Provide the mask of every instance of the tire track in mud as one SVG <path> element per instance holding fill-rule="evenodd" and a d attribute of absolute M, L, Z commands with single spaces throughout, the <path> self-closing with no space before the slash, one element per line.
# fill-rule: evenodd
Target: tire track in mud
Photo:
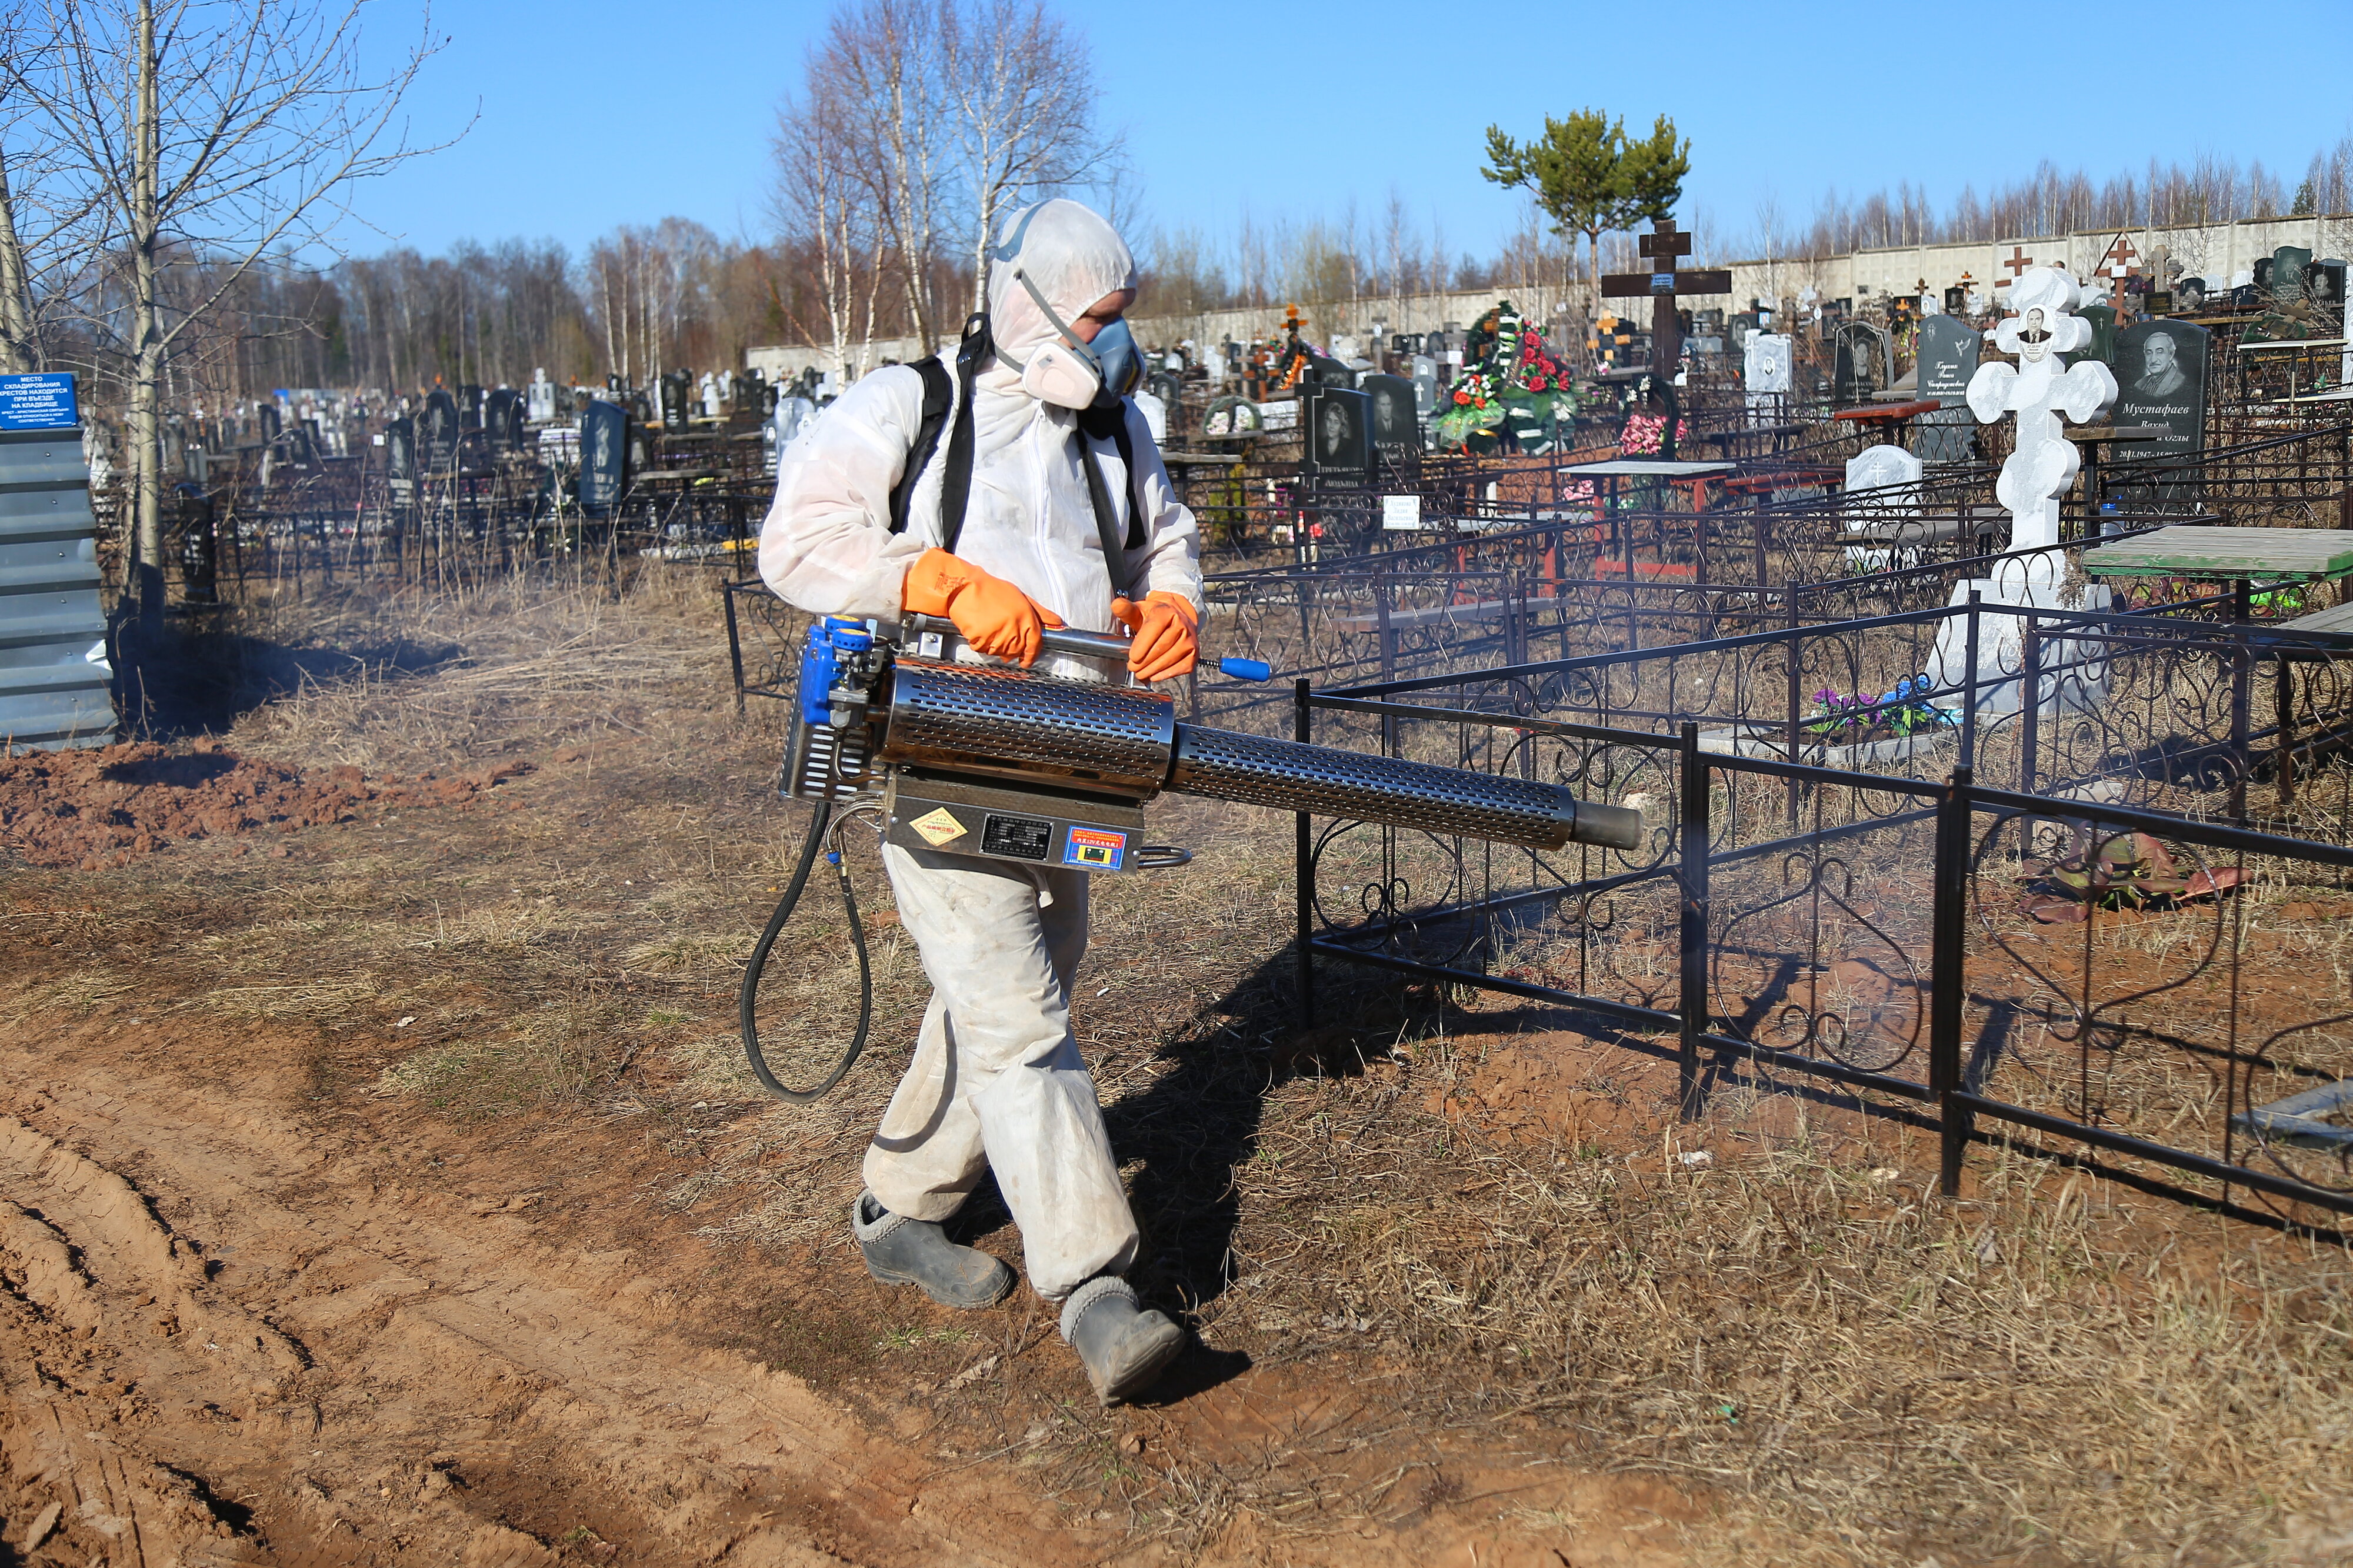
<path fill-rule="evenodd" d="M 30 1052 L 0 1054 L 0 1357 L 1 1413 L 0 1503 L 12 1521 L 59 1505 L 54 1540 L 113 1563 L 464 1562 L 475 1568 L 558 1560 L 799 1565 L 939 1562 L 1044 1564 L 1115 1549 L 1008 1507 L 1008 1489 L 986 1468 L 927 1480 L 923 1457 L 871 1435 L 791 1375 L 692 1344 L 678 1329 L 679 1303 L 623 1251 L 598 1253 L 543 1247 L 521 1215 L 482 1215 L 451 1195 L 377 1184 L 284 1124 L 224 1094 L 129 1079 L 115 1064 L 66 1073 Z"/>

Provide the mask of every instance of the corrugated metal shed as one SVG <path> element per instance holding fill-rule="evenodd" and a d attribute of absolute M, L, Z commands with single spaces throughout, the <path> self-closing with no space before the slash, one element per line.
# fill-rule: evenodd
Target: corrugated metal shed
<path fill-rule="evenodd" d="M 105 744 L 113 739 L 115 727 L 89 484 L 79 427 L 39 430 L 0 430 L 0 737 L 11 752 Z"/>

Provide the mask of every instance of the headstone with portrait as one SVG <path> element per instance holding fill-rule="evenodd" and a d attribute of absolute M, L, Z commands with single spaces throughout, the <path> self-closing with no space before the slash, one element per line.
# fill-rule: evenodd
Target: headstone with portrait
<path fill-rule="evenodd" d="M 578 497 L 583 511 L 593 517 L 606 517 L 618 502 L 625 488 L 630 449 L 628 412 L 619 406 L 600 399 L 591 401 L 582 416 L 578 478 Z"/>
<path fill-rule="evenodd" d="M 1926 462 L 1955 462 L 1968 460 L 1973 454 L 1974 422 L 1966 406 L 1967 387 L 1980 361 L 1983 335 L 1956 316 L 1940 314 L 1923 319 L 1915 342 L 1915 398 L 1941 402 L 1941 409 L 1917 416 L 1913 423 L 1915 454 Z"/>
<path fill-rule="evenodd" d="M 2306 270 L 2306 297 L 2313 302 L 2316 313 L 2326 316 L 2347 300 L 2348 263 L 2340 258 L 2325 258 L 2309 263 Z"/>
<path fill-rule="evenodd" d="M 389 422 L 385 430 L 385 470 L 390 499 L 396 505 L 405 505 L 414 500 L 417 471 L 417 457 L 416 426 L 412 416 L 404 415 Z"/>
<path fill-rule="evenodd" d="M 1413 462 L 1420 449 L 1416 383 L 1398 376 L 1383 374 L 1368 374 L 1360 378 L 1359 388 L 1368 399 L 1368 437 L 1373 450 L 1387 465 L 1400 466 Z"/>
<path fill-rule="evenodd" d="M 458 405 L 460 430 L 479 430 L 484 427 L 486 402 L 485 389 L 479 384 L 466 384 L 459 387 Z"/>
<path fill-rule="evenodd" d="M 683 432 L 690 423 L 689 400 L 690 382 L 683 373 L 670 373 L 661 378 L 659 392 L 660 403 L 660 418 L 667 430 L 673 434 Z"/>
<path fill-rule="evenodd" d="M 504 386 L 492 390 L 486 402 L 484 423 L 491 452 L 501 456 L 511 456 L 522 450 L 523 444 L 524 414 L 523 395 Z"/>
<path fill-rule="evenodd" d="M 1348 387 L 1320 385 L 1304 389 L 1300 405 L 1307 426 L 1304 446 L 1304 471 L 1325 484 L 1359 485 L 1369 483 L 1375 472 L 1369 438 L 1370 398 L 1366 393 Z"/>
<path fill-rule="evenodd" d="M 2119 334 L 2114 365 L 2119 390 L 2114 417 L 2118 426 L 2161 426 L 2166 433 L 2158 440 L 2134 444 L 2130 457 L 2167 457 L 2196 454 L 2203 449 L 2211 353 L 2211 332 L 2187 321 L 2162 319 L 2139 322 Z"/>
<path fill-rule="evenodd" d="M 1845 405 L 1868 401 L 1874 394 L 1887 389 L 1893 381 L 1891 335 L 1872 321 L 1850 321 L 1839 322 L 1831 331 L 1833 401 Z"/>
<path fill-rule="evenodd" d="M 448 390 L 438 386 L 427 396 L 419 434 L 419 451 L 427 474 L 442 474 L 455 468 L 459 435 L 459 422 L 457 403 Z"/>
<path fill-rule="evenodd" d="M 1974 591 L 1985 605 L 2105 612 L 2113 597 L 2106 586 L 2067 583 L 2068 564 L 2059 549 L 2061 499 L 2072 489 L 2081 467 L 2081 453 L 2065 436 L 2065 425 L 2088 423 L 2115 408 L 2120 388 L 2108 365 L 2087 356 L 2068 366 L 2063 358 L 2091 347 L 2092 326 L 2074 313 L 2083 300 L 2077 280 L 2060 268 L 2032 267 L 2007 292 L 2011 313 L 1998 324 L 1993 340 L 1998 353 L 2018 355 L 2016 365 L 2000 358 L 1979 365 L 1968 388 L 1968 406 L 1982 424 L 2014 416 L 2012 447 L 1995 481 L 1995 497 L 2010 515 L 2010 552 L 1998 560 L 1990 578 L 1956 583 L 1950 604 L 1962 606 Z M 2033 695 L 2035 707 L 2088 710 L 2105 701 L 2108 688 L 2107 662 L 2100 647 L 2055 638 L 2045 646 L 2048 670 Z M 1981 705 L 2015 711 L 2024 698 L 2014 677 L 2021 667 L 2024 626 L 2019 616 L 1988 615 L 1978 627 L 1976 669 Z M 1972 678 L 1966 645 L 1971 628 L 1957 616 L 1941 626 L 1928 674 L 1936 687 L 1951 689 Z"/>

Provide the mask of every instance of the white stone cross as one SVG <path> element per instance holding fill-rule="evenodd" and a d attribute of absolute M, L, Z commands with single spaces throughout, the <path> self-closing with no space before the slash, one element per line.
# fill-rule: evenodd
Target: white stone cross
<path fill-rule="evenodd" d="M 2004 319 L 1990 334 L 1998 350 L 2021 356 L 2019 367 L 1993 360 L 1978 368 L 1966 392 L 1967 400 L 1978 423 L 1993 423 L 2006 412 L 2016 412 L 2015 443 L 1996 480 L 1996 497 L 2014 519 L 2010 547 L 2014 552 L 2057 544 L 2061 501 L 2080 471 L 2080 453 L 2062 434 L 2061 413 L 2080 425 L 2112 407 L 2119 392 L 2111 370 L 2094 359 L 2063 369 L 2058 355 L 2089 347 L 2093 338 L 2092 323 L 2072 313 L 2082 297 L 2073 278 L 2055 268 L 2033 268 L 2020 278 L 2008 297 L 2014 314 Z M 2045 552 L 2027 568 L 2026 582 L 2035 586 L 2055 585 L 2060 574 L 2056 557 Z"/>

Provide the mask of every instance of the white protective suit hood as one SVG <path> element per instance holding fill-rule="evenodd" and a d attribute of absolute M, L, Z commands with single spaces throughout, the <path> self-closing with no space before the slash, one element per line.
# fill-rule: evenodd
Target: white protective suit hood
<path fill-rule="evenodd" d="M 1031 396 L 1068 408 L 1085 407 L 1101 379 L 1085 352 L 1070 343 L 1030 291 L 1033 287 L 1064 324 L 1073 322 L 1107 295 L 1137 287 L 1136 270 L 1129 247 L 1107 221 L 1082 204 L 1059 197 L 1020 210 L 1009 219 L 991 254 L 987 298 L 992 336 L 1001 359 Z"/>

